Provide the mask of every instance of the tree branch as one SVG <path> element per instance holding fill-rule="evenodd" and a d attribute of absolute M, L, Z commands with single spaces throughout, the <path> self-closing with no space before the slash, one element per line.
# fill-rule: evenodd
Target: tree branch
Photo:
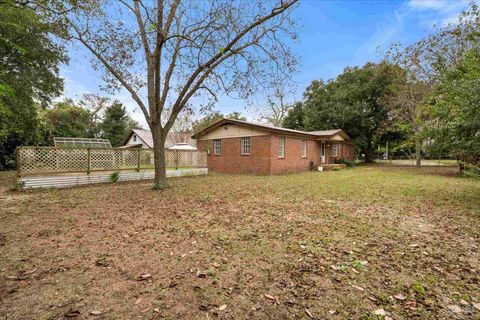
<path fill-rule="evenodd" d="M 142 101 L 136 92 L 133 88 L 115 68 L 109 64 L 107 60 L 92 47 L 82 36 L 80 30 L 72 24 L 72 28 L 73 28 L 77 34 L 77 40 L 81 42 L 105 67 L 130 93 L 132 97 L 137 103 L 141 109 L 148 123 L 150 120 L 150 116 L 147 109 Z"/>

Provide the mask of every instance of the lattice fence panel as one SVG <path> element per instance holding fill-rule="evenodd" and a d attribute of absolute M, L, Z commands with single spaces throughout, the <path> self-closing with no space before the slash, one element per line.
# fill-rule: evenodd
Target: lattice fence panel
<path fill-rule="evenodd" d="M 47 148 L 21 148 L 17 149 L 19 162 L 18 168 L 22 174 L 33 173 L 71 172 L 87 171 L 88 167 L 88 151 L 85 149 L 69 149 Z"/>
<path fill-rule="evenodd" d="M 185 150 L 168 150 L 166 153 L 166 166 L 174 168 L 187 167 L 206 167 L 206 153 L 197 151 Z"/>
<path fill-rule="evenodd" d="M 133 149 L 107 148 L 103 149 L 89 148 L 63 148 L 41 147 L 21 147 L 17 149 L 17 162 L 18 170 L 21 175 L 76 172 L 107 171 L 136 170 L 154 168 L 154 157 L 153 150 L 147 149 Z M 165 150 L 166 168 L 180 168 L 203 167 L 207 167 L 206 152 L 201 151 L 179 150 Z"/>
<path fill-rule="evenodd" d="M 154 166 L 154 155 L 152 150 L 148 149 L 143 149 L 141 150 L 140 159 L 140 167 L 144 169 L 147 168 L 153 168 Z"/>

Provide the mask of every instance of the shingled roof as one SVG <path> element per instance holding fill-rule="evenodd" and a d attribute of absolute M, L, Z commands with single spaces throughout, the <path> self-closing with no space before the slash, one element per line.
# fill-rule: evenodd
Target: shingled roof
<path fill-rule="evenodd" d="M 337 134 L 338 134 L 347 139 L 351 138 L 341 129 L 337 129 L 307 132 L 303 131 L 279 127 L 274 126 L 265 124 L 262 124 L 233 119 L 227 119 L 225 118 L 220 120 L 208 127 L 196 133 L 192 137 L 193 139 L 197 139 L 214 130 L 217 128 L 227 124 L 234 124 L 242 126 L 254 128 L 265 131 L 278 134 L 293 136 L 312 138 L 316 138 L 320 139 L 323 138 L 327 139 Z"/>

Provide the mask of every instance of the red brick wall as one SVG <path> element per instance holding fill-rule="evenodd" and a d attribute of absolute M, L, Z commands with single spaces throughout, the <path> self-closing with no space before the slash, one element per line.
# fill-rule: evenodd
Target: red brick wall
<path fill-rule="evenodd" d="M 354 145 L 349 142 L 335 142 L 339 145 L 338 152 L 338 156 L 333 158 L 332 153 L 332 142 L 327 142 L 326 152 L 328 159 L 328 164 L 334 163 L 334 159 L 346 159 L 352 161 L 354 160 Z"/>
<path fill-rule="evenodd" d="M 317 141 L 311 140 L 307 140 L 307 154 L 306 158 L 301 158 L 301 151 L 302 139 L 293 138 L 289 137 L 285 137 L 285 158 L 278 158 L 278 152 L 279 138 L 282 136 L 272 135 L 271 138 L 271 173 L 276 174 L 309 171 L 310 169 L 310 161 L 313 161 L 315 166 L 319 165 L 320 153 L 320 145 Z"/>
<path fill-rule="evenodd" d="M 207 144 L 211 153 L 207 157 L 207 164 L 209 169 L 213 172 L 236 173 L 271 174 L 277 174 L 299 172 L 310 170 L 310 161 L 313 161 L 315 169 L 320 163 L 320 141 L 311 140 L 307 140 L 307 158 L 301 158 L 301 152 L 302 138 L 297 138 L 285 137 L 285 158 L 278 158 L 278 152 L 279 136 L 275 135 L 267 135 L 263 136 L 254 136 L 250 137 L 251 145 L 250 155 L 244 156 L 240 154 L 240 138 L 227 138 L 221 139 L 221 155 L 213 155 L 213 140 L 197 140 L 197 146 L 198 150 L 206 150 Z M 338 158 L 345 158 L 351 160 L 354 158 L 354 146 L 349 143 L 339 143 L 339 149 Z M 332 164 L 334 159 L 331 155 L 331 142 L 326 142 L 326 159 L 328 164 Z M 350 154 L 347 156 L 346 148 L 350 148 Z"/>
<path fill-rule="evenodd" d="M 209 144 L 210 153 L 207 157 L 207 161 L 208 169 L 214 172 L 237 173 L 270 174 L 271 163 L 270 160 L 270 144 L 271 140 L 269 135 L 263 136 L 254 136 L 250 137 L 251 148 L 250 155 L 241 155 L 240 146 L 240 138 L 227 138 L 221 139 L 221 155 L 214 155 L 213 148 L 213 140 L 199 140 L 197 143 L 198 150 L 205 150 L 205 145 Z"/>

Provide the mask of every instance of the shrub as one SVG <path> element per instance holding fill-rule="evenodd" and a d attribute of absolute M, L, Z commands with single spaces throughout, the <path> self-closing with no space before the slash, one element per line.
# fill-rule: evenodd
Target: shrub
<path fill-rule="evenodd" d="M 119 172 L 113 172 L 110 176 L 109 178 L 110 182 L 114 183 L 118 181 L 119 179 Z"/>
<path fill-rule="evenodd" d="M 467 177 L 471 177 L 478 178 L 480 179 L 480 167 L 473 165 L 466 165 L 463 171 L 463 175 Z"/>
<path fill-rule="evenodd" d="M 344 164 L 348 167 L 351 168 L 355 167 L 355 162 L 353 161 L 347 160 L 349 159 L 345 159 L 341 158 L 343 159 L 334 159 L 334 164 Z"/>

